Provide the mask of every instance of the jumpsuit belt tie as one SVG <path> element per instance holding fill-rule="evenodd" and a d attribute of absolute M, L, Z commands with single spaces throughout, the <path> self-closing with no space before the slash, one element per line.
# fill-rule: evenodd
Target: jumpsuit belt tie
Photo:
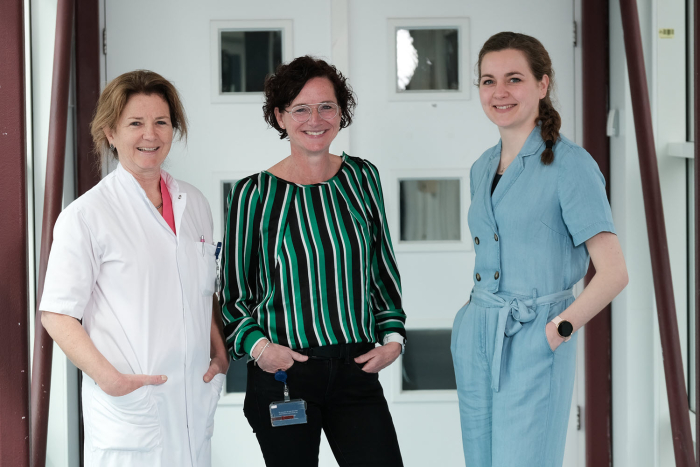
<path fill-rule="evenodd" d="M 539 305 L 558 303 L 573 297 L 573 288 L 541 297 L 536 297 L 536 290 L 533 290 L 533 298 L 527 299 L 516 297 L 501 296 L 481 290 L 473 290 L 471 300 L 479 306 L 494 308 L 499 307 L 496 339 L 491 366 L 492 388 L 495 392 L 499 391 L 501 369 L 504 340 L 506 336 L 511 337 L 521 330 L 524 324 L 534 320 L 536 316 L 536 309 Z"/>

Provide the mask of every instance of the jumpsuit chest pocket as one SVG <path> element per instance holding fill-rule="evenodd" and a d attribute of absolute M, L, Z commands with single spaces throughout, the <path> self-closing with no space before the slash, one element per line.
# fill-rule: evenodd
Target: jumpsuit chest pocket
<path fill-rule="evenodd" d="M 214 294 L 216 285 L 217 271 L 216 246 L 205 242 L 195 242 L 195 255 L 197 258 L 197 274 L 199 289 L 202 295 L 210 297 Z"/>

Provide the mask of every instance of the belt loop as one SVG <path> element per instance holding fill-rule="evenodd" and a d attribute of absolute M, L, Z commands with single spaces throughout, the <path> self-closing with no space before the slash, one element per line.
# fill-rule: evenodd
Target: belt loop
<path fill-rule="evenodd" d="M 538 289 L 534 288 L 532 290 L 532 296 L 534 302 L 537 298 L 537 290 Z"/>

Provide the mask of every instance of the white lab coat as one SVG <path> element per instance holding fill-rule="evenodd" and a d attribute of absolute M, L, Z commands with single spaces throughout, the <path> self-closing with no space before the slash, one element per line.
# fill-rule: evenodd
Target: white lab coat
<path fill-rule="evenodd" d="M 169 227 L 133 176 L 120 165 L 97 185 L 66 208 L 57 220 L 40 309 L 81 319 L 84 328 L 100 352 L 122 373 L 167 375 L 167 382 L 157 386 L 146 386 L 122 397 L 108 396 L 85 373 L 82 387 L 85 430 L 85 466 L 130 466 L 134 467 L 209 466 L 211 462 L 210 440 L 213 432 L 213 419 L 225 375 L 218 375 L 208 384 L 202 381 L 209 364 L 212 305 L 216 271 L 210 208 L 204 196 L 194 187 L 161 172 L 171 195 L 177 236 Z"/>

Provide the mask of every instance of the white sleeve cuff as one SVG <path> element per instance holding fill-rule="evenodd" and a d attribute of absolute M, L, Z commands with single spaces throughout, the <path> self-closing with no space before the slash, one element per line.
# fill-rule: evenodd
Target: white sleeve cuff
<path fill-rule="evenodd" d="M 395 333 L 390 333 L 388 334 L 383 338 L 382 345 L 385 345 L 390 342 L 395 342 L 401 344 L 401 354 L 405 353 L 404 352 L 405 346 L 405 339 L 401 334 L 397 333 L 393 332 Z"/>

